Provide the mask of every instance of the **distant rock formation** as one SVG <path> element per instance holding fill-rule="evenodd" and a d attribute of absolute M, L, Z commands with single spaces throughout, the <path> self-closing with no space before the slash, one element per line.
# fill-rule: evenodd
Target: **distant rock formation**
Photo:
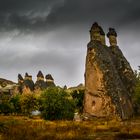
<path fill-rule="evenodd" d="M 18 74 L 18 89 L 19 93 L 29 93 L 33 91 L 34 91 L 34 83 L 32 79 L 32 76 L 27 73 L 25 73 L 25 77 L 23 78 L 21 74 Z"/>
<path fill-rule="evenodd" d="M 15 82 L 11 81 L 6 79 L 0 78 L 0 86 L 5 87 L 3 86 L 15 84 Z"/>
<path fill-rule="evenodd" d="M 2 94 L 6 94 L 11 96 L 14 92 L 14 90 L 15 92 L 18 87 L 15 82 L 11 81 L 6 79 L 0 78 L 0 96 Z"/>
<path fill-rule="evenodd" d="M 34 91 L 34 83 L 32 79 L 32 76 L 30 75 L 27 74 L 29 73 L 25 73 L 25 76 L 23 86 L 23 92 L 26 93 L 33 91 Z"/>
<path fill-rule="evenodd" d="M 35 90 L 42 90 L 46 88 L 47 86 L 45 81 L 44 80 L 44 76 L 42 72 L 40 70 L 37 75 L 37 80 L 35 84 Z"/>
<path fill-rule="evenodd" d="M 45 79 L 46 77 L 46 81 L 47 87 L 55 87 L 55 85 L 54 80 L 51 74 L 47 74 L 49 75 L 46 75 Z"/>
<path fill-rule="evenodd" d="M 71 91 L 78 90 L 85 90 L 85 86 L 81 83 L 80 84 L 74 87 L 69 87 L 68 90 L 73 90 Z"/>
<path fill-rule="evenodd" d="M 47 80 L 44 80 L 44 76 L 42 72 L 40 70 L 37 75 L 37 79 L 35 83 L 35 85 L 32 79 L 32 76 L 30 75 L 27 74 L 29 73 L 25 73 L 25 77 L 23 78 L 21 74 L 18 74 L 18 92 L 21 93 L 30 93 L 30 92 L 43 90 L 49 87 L 55 87 L 55 85 L 53 77 L 52 78 L 51 74 L 46 75 L 45 79 Z"/>
<path fill-rule="evenodd" d="M 18 74 L 18 86 L 19 84 L 18 91 L 20 93 L 22 93 L 23 88 L 24 84 L 24 80 L 21 74 Z"/>
<path fill-rule="evenodd" d="M 91 39 L 87 46 L 86 66 L 85 71 L 85 88 L 84 109 L 84 113 L 85 115 L 93 117 L 93 116 L 98 117 L 118 117 L 122 119 L 127 119 L 133 116 L 133 108 L 132 104 L 131 97 L 133 93 L 135 84 L 135 77 L 132 69 L 130 65 L 126 59 L 117 45 L 117 34 L 113 28 L 109 28 L 109 33 L 108 31 L 107 37 L 109 38 L 110 46 L 109 48 L 105 43 L 105 35 L 103 29 L 96 23 L 94 23 L 91 28 L 90 33 L 90 39 Z"/>

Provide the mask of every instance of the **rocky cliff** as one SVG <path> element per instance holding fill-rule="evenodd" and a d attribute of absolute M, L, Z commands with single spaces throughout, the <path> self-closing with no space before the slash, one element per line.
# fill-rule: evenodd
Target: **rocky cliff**
<path fill-rule="evenodd" d="M 117 34 L 113 28 L 110 28 L 108 33 L 107 36 L 109 39 L 110 45 L 109 47 L 105 45 L 105 35 L 103 29 L 96 23 L 94 23 L 90 31 L 90 35 L 91 39 L 87 47 L 86 65 L 85 76 L 85 88 L 84 109 L 84 114 L 89 116 L 102 117 L 118 117 L 122 119 L 126 119 L 130 118 L 133 114 L 133 107 L 131 99 L 131 95 L 132 96 L 135 83 L 135 77 L 130 65 L 117 45 Z"/>

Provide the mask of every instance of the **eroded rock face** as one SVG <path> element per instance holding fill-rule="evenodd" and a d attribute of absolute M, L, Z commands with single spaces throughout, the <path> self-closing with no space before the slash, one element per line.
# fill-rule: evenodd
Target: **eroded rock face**
<path fill-rule="evenodd" d="M 45 79 L 46 77 L 46 83 L 47 87 L 55 87 L 55 85 L 54 80 L 51 74 L 47 74 L 49 75 L 46 75 Z"/>
<path fill-rule="evenodd" d="M 23 90 L 21 90 L 25 93 L 29 93 L 33 91 L 34 91 L 34 83 L 32 79 L 32 76 L 30 75 L 27 74 L 29 73 L 25 73 L 25 76 L 23 84 Z"/>
<path fill-rule="evenodd" d="M 118 46 L 117 46 L 113 42 L 113 46 L 107 47 L 109 46 L 103 45 L 101 41 L 95 39 L 91 39 L 91 40 L 87 47 L 86 65 L 85 78 L 85 88 L 84 109 L 84 114 L 87 114 L 91 116 L 102 117 L 116 117 L 116 116 L 122 119 L 126 119 L 130 118 L 133 114 L 133 108 L 132 104 L 131 97 L 135 83 L 135 77 L 133 72 L 127 60 L 126 60 Z M 113 36 L 116 37 L 116 34 Z M 115 38 L 116 44 L 117 42 Z M 97 29 L 97 24 L 96 27 Z"/>
<path fill-rule="evenodd" d="M 45 81 L 44 80 L 44 76 L 42 72 L 40 70 L 37 75 L 37 80 L 35 84 L 35 90 L 44 90 L 47 86 Z"/>
<path fill-rule="evenodd" d="M 42 72 L 40 70 L 37 75 L 37 79 L 35 83 L 35 85 L 32 79 L 32 76 L 27 73 L 25 73 L 25 77 L 23 78 L 21 74 L 18 74 L 18 89 L 17 89 L 19 93 L 26 93 L 35 92 L 33 91 L 37 92 L 42 90 L 46 90 L 45 89 L 50 87 L 54 87 L 57 85 L 55 85 L 53 77 L 52 78 L 51 74 L 46 75 L 45 79 L 44 80 L 44 76 Z"/>
<path fill-rule="evenodd" d="M 34 83 L 32 79 L 32 76 L 30 75 L 27 74 L 29 73 L 25 73 L 25 77 L 23 78 L 21 74 L 18 74 L 18 92 L 21 93 L 29 93 L 33 91 L 34 91 Z"/>

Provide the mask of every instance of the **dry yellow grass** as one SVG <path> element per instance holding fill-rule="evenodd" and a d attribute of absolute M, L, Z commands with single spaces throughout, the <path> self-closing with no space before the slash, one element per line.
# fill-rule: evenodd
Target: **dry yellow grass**
<path fill-rule="evenodd" d="M 99 139 L 99 138 L 103 140 L 118 140 L 122 137 L 126 138 L 140 138 L 140 123 L 139 119 L 136 119 L 131 121 L 123 122 L 119 122 L 115 120 L 108 121 L 102 120 L 84 121 L 80 122 L 68 121 L 46 121 L 39 118 L 30 119 L 30 118 L 20 116 L 0 116 L 0 140 L 94 140 Z"/>

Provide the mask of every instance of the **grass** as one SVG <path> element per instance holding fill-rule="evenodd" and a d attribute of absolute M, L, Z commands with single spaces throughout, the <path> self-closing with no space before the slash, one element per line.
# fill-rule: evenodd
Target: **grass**
<path fill-rule="evenodd" d="M 140 120 L 139 118 L 129 121 L 121 122 L 114 120 L 107 121 L 105 120 L 101 120 L 97 119 L 92 121 L 84 121 L 80 122 L 68 121 L 46 121 L 39 118 L 31 118 L 19 116 L 0 116 L 0 140 L 92 140 L 96 139 L 105 140 L 111 140 L 132 139 L 140 139 Z"/>

